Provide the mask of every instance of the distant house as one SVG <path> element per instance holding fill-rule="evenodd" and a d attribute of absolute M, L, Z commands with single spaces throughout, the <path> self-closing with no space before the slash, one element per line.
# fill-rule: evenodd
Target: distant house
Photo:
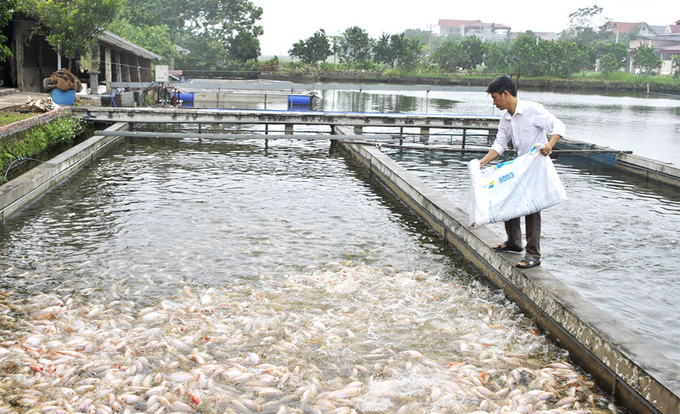
<path fill-rule="evenodd" d="M 674 23 L 676 24 L 666 26 L 666 27 L 663 33 L 664 35 L 675 34 L 680 34 L 680 20 L 679 20 Z"/>
<path fill-rule="evenodd" d="M 462 37 L 475 36 L 485 41 L 500 40 L 506 39 L 510 32 L 511 27 L 496 23 L 486 23 L 479 20 L 457 20 L 439 19 L 439 35 L 446 36 L 454 34 Z"/>
<path fill-rule="evenodd" d="M 606 30 L 618 34 L 629 34 L 638 29 L 638 35 L 644 36 L 651 35 L 656 35 L 661 34 L 660 28 L 665 26 L 651 26 L 644 22 L 633 23 L 629 22 L 619 22 L 609 21 L 606 25 Z"/>
<path fill-rule="evenodd" d="M 51 48 L 44 38 L 34 32 L 38 22 L 16 14 L 3 31 L 7 38 L 7 43 L 14 56 L 7 61 L 0 64 L 0 78 L 6 86 L 11 86 L 26 92 L 43 92 L 43 79 L 48 78 L 60 67 L 67 68 L 75 75 L 87 81 L 88 74 L 79 72 L 79 61 L 72 59 L 67 59 L 58 55 L 56 51 Z M 108 94 L 112 81 L 152 82 L 154 78 L 152 71 L 152 61 L 163 59 L 159 56 L 110 32 L 104 32 L 97 38 L 100 47 L 94 58 L 99 64 L 95 72 L 102 73 L 101 77 L 105 82 Z"/>
<path fill-rule="evenodd" d="M 637 69 L 634 60 L 638 48 L 643 45 L 653 47 L 662 59 L 662 66 L 658 74 L 667 75 L 672 74 L 672 60 L 673 56 L 680 56 L 680 33 L 664 33 L 664 34 L 653 36 L 655 35 L 642 36 L 630 42 L 630 51 L 631 61 L 629 69 L 629 73 L 635 73 Z"/>

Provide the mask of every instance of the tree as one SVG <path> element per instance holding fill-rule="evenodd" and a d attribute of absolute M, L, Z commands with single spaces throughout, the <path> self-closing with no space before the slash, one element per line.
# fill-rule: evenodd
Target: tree
<path fill-rule="evenodd" d="M 40 33 L 45 35 L 47 41 L 53 49 L 58 51 L 67 58 L 74 58 L 88 50 L 96 43 L 96 38 L 115 17 L 121 6 L 121 0 L 18 0 L 18 9 L 40 22 Z"/>
<path fill-rule="evenodd" d="M 373 50 L 374 61 L 377 63 L 384 64 L 388 65 L 393 68 L 396 60 L 395 51 L 390 42 L 390 34 L 382 33 L 375 43 Z"/>
<path fill-rule="evenodd" d="M 3 62 L 12 56 L 10 48 L 3 43 L 8 39 L 2 34 L 2 30 L 7 24 L 10 20 L 12 16 L 12 12 L 16 5 L 16 0 L 4 0 L 0 5 L 0 62 Z"/>
<path fill-rule="evenodd" d="M 676 78 L 680 78 L 680 55 L 674 55 L 672 58 L 672 67 L 673 77 Z"/>
<path fill-rule="evenodd" d="M 333 54 L 329 39 L 324 30 L 322 28 L 312 36 L 305 40 L 301 40 L 293 45 L 293 46 L 288 52 L 290 56 L 300 58 L 304 64 L 315 64 L 320 61 L 324 61 Z"/>
<path fill-rule="evenodd" d="M 415 68 L 420 61 L 422 50 L 422 40 L 418 37 L 407 38 L 404 32 L 392 35 L 382 34 L 373 47 L 373 58 L 376 63 L 382 63 L 394 68 L 395 64 L 407 70 Z"/>
<path fill-rule="evenodd" d="M 163 57 L 168 61 L 173 58 L 177 58 L 179 54 L 175 46 L 170 39 L 170 31 L 168 27 L 164 25 L 148 25 L 142 24 L 133 26 L 127 18 L 118 18 L 107 29 L 129 41 L 155 53 Z"/>
<path fill-rule="evenodd" d="M 430 60 L 446 72 L 455 72 L 462 64 L 462 51 L 460 46 L 460 42 L 453 39 L 446 39 L 430 57 Z"/>
<path fill-rule="evenodd" d="M 605 30 L 607 23 L 611 20 L 602 15 L 603 8 L 594 5 L 587 7 L 581 8 L 569 15 L 570 23 L 568 28 L 568 32 L 571 38 L 576 38 L 587 44 L 595 42 L 612 35 Z"/>
<path fill-rule="evenodd" d="M 510 52 L 508 43 L 504 41 L 493 41 L 484 43 L 485 48 L 484 55 L 484 62 L 486 69 L 491 72 L 502 73 L 509 72 L 509 58 Z"/>
<path fill-rule="evenodd" d="M 645 45 L 641 45 L 637 50 L 634 60 L 635 65 L 643 69 L 645 74 L 653 74 L 655 70 L 660 69 L 663 63 L 661 59 L 653 47 Z"/>
<path fill-rule="evenodd" d="M 369 36 L 366 31 L 356 26 L 354 26 L 345 30 L 339 41 L 340 52 L 339 55 L 342 62 L 361 66 L 371 60 L 372 40 Z"/>
<path fill-rule="evenodd" d="M 595 51 L 591 46 L 587 45 L 580 41 L 576 40 L 561 40 L 555 43 L 552 71 L 552 75 L 560 77 L 567 77 L 575 73 L 592 68 L 594 65 L 597 57 Z"/>
<path fill-rule="evenodd" d="M 250 0 L 127 0 L 124 15 L 132 25 L 145 25 L 168 26 L 170 41 L 190 50 L 190 54 L 182 58 L 186 64 L 198 67 L 212 67 L 220 65 L 229 60 L 242 61 L 256 58 L 260 53 L 259 36 L 263 34 L 263 28 L 256 24 L 262 15 L 262 8 L 254 6 Z"/>
<path fill-rule="evenodd" d="M 412 70 L 416 68 L 421 61 L 423 47 L 421 38 L 407 38 L 404 33 L 399 33 L 401 34 L 391 35 L 390 40 L 396 57 L 397 65 L 407 70 Z"/>
<path fill-rule="evenodd" d="M 552 59 L 550 52 L 552 42 L 539 39 L 532 31 L 529 31 L 519 36 L 514 42 L 511 47 L 511 65 L 524 76 L 539 76 L 546 75 L 550 70 Z"/>
<path fill-rule="evenodd" d="M 463 56 L 461 60 L 461 68 L 468 70 L 474 70 L 479 65 L 483 64 L 484 51 L 485 49 L 482 40 L 475 36 L 468 36 L 463 39 L 460 46 Z"/>
<path fill-rule="evenodd" d="M 628 58 L 628 46 L 623 43 L 607 43 L 599 47 L 601 52 L 600 57 L 600 63 L 601 69 L 605 74 L 609 74 L 624 67 L 626 59 Z"/>

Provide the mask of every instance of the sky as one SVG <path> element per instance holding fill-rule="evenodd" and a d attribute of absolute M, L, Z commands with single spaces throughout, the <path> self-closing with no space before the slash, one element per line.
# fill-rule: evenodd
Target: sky
<path fill-rule="evenodd" d="M 259 23 L 265 32 L 260 38 L 262 56 L 285 56 L 294 43 L 309 38 L 322 27 L 329 36 L 340 35 L 349 27 L 357 26 L 363 29 L 373 38 L 378 38 L 382 33 L 395 34 L 411 29 L 417 29 L 438 31 L 438 19 L 463 20 L 480 20 L 486 23 L 499 23 L 511 27 L 513 32 L 531 30 L 535 32 L 559 32 L 567 28 L 570 14 L 580 9 L 596 5 L 603 8 L 602 15 L 614 21 L 627 22 L 645 22 L 651 25 L 668 25 L 680 20 L 680 7 L 673 7 L 674 1 L 662 0 L 580 0 L 561 2 L 546 0 L 518 0 L 514 2 L 506 0 L 408 0 L 342 0 L 336 1 L 314 0 L 251 0 L 253 4 L 263 8 L 263 15 Z"/>

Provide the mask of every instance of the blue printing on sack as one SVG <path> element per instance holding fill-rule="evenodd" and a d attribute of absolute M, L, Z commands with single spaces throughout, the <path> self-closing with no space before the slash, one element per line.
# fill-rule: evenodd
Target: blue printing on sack
<path fill-rule="evenodd" d="M 516 160 L 514 159 L 501 163 L 497 164 L 498 165 L 494 166 L 494 169 L 497 170 L 506 165 L 510 165 L 511 164 Z"/>

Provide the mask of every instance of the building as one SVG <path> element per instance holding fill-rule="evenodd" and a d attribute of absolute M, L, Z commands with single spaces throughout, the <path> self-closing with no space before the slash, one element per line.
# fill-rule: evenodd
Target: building
<path fill-rule="evenodd" d="M 449 35 L 458 35 L 462 37 L 475 36 L 485 41 L 502 40 L 507 38 L 512 27 L 497 23 L 485 23 L 480 20 L 456 20 L 440 19 L 438 24 L 439 26 L 439 35 L 445 37 Z"/>
<path fill-rule="evenodd" d="M 110 84 L 115 81 L 142 82 L 152 82 L 154 78 L 152 70 L 152 61 L 162 60 L 161 57 L 110 32 L 104 32 L 98 36 L 99 50 L 95 52 L 93 61 L 98 62 L 94 70 L 87 74 L 80 72 L 80 61 L 62 57 L 47 43 L 43 36 L 38 35 L 34 30 L 38 22 L 16 15 L 3 30 L 13 55 L 8 61 L 0 63 L 0 79 L 4 85 L 14 87 L 25 92 L 44 92 L 44 80 L 61 67 L 66 68 L 85 82 L 95 78 L 102 79 L 106 86 L 107 94 L 111 91 Z M 93 76 L 102 73 L 101 77 Z"/>
<path fill-rule="evenodd" d="M 661 34 L 664 29 L 665 31 L 665 26 L 651 26 L 644 22 L 635 23 L 625 22 L 619 22 L 609 21 L 606 25 L 606 29 L 607 31 L 616 33 L 617 35 L 622 34 L 628 34 L 632 33 L 636 30 L 638 30 L 638 35 L 642 36 L 657 35 Z"/>
<path fill-rule="evenodd" d="M 636 73 L 638 68 L 635 65 L 634 58 L 638 48 L 643 45 L 653 47 L 660 56 L 662 60 L 662 66 L 658 73 L 662 75 L 671 75 L 673 70 L 672 63 L 673 56 L 680 56 L 680 19 L 673 24 L 665 26 L 662 33 L 652 33 L 640 36 L 636 39 L 630 41 L 630 62 L 629 73 Z"/>

